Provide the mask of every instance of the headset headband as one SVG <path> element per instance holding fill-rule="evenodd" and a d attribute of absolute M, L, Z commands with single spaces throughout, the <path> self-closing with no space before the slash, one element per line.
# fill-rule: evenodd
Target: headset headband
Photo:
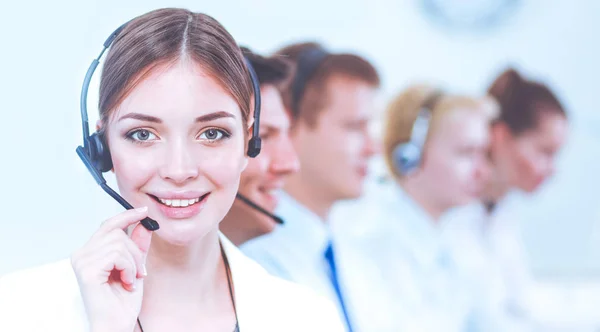
<path fill-rule="evenodd" d="M 86 73 L 82 87 L 80 98 L 80 110 L 82 122 L 82 128 L 84 148 L 86 152 L 90 153 L 89 138 L 89 124 L 87 108 L 87 100 L 88 92 L 92 77 L 98 65 L 101 58 L 105 52 L 112 44 L 116 38 L 130 22 L 126 22 L 110 34 L 103 44 L 103 48 L 97 58 L 93 60 Z M 249 142 L 247 154 L 253 158 L 259 154 L 261 149 L 261 140 L 259 135 L 260 115 L 261 102 L 260 87 L 257 76 L 250 61 L 244 55 L 244 61 L 250 75 L 253 88 L 254 100 L 254 110 L 253 115 L 254 119 L 252 136 Z"/>
<path fill-rule="evenodd" d="M 428 131 L 429 131 L 430 121 L 432 117 L 432 112 L 437 103 L 444 94 L 439 90 L 437 90 L 430 95 L 429 95 L 421 105 L 419 112 L 411 130 L 411 134 L 410 141 L 414 144 L 421 148 L 424 146 Z"/>
<path fill-rule="evenodd" d="M 317 47 L 304 51 L 300 53 L 297 60 L 296 71 L 291 88 L 292 92 L 292 112 L 295 118 L 299 115 L 299 106 L 308 82 L 312 78 L 316 71 L 316 70 L 323 61 L 329 54 L 328 52 L 321 48 Z"/>

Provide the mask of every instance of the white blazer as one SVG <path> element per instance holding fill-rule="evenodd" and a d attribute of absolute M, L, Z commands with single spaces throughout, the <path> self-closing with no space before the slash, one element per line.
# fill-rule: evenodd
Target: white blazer
<path fill-rule="evenodd" d="M 486 280 L 488 288 L 495 289 L 501 286 L 507 303 L 513 310 L 522 311 L 528 311 L 531 301 L 529 292 L 533 284 L 533 278 L 530 272 L 526 251 L 521 236 L 520 224 L 521 224 L 519 207 L 522 197 L 517 193 L 512 193 L 498 204 L 492 213 L 488 213 L 482 204 L 474 204 L 456 209 L 446 216 L 446 234 L 449 239 L 456 241 L 459 245 L 455 248 L 460 254 L 464 268 L 472 275 L 482 280 Z M 498 284 L 492 287 L 490 283 L 493 278 Z"/>
<path fill-rule="evenodd" d="M 305 287 L 282 280 L 270 275 L 256 263 L 245 256 L 225 237 L 221 236 L 222 243 L 230 264 L 235 293 L 235 298 L 240 332 L 322 331 L 327 332 L 343 331 L 344 327 L 338 317 L 334 305 Z M 69 259 L 55 263 L 10 274 L 0 278 L 0 331 L 31 332 L 45 331 L 52 332 L 89 331 L 85 310 L 74 271 L 71 266 Z"/>
<path fill-rule="evenodd" d="M 477 203 L 457 208 L 446 215 L 444 220 L 445 236 L 448 241 L 453 243 L 454 255 L 463 275 L 467 277 L 469 282 L 479 295 L 477 305 L 483 322 L 488 326 L 495 327 L 495 331 L 530 331 L 536 326 L 531 317 L 531 288 L 533 279 L 529 272 L 526 254 L 520 235 L 519 204 L 520 196 L 513 194 L 498 204 L 492 213 L 488 213 L 484 205 Z"/>

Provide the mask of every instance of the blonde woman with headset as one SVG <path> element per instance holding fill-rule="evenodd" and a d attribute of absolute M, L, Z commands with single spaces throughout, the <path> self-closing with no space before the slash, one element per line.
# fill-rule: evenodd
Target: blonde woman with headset
<path fill-rule="evenodd" d="M 367 270 L 365 292 L 380 292 L 381 304 L 370 303 L 366 306 L 387 312 L 387 329 L 414 331 L 463 331 L 470 326 L 474 310 L 470 289 L 453 265 L 451 249 L 445 244 L 441 223 L 442 217 L 449 209 L 476 201 L 481 193 L 488 173 L 486 157 L 489 140 L 489 125 L 499 109 L 491 98 L 464 96 L 446 93 L 427 85 L 411 86 L 397 96 L 386 109 L 383 139 L 384 156 L 391 180 L 367 194 L 366 198 L 336 212 L 339 218 L 353 218 L 352 225 L 360 227 L 347 230 L 356 240 L 356 257 L 371 261 L 371 269 Z"/>

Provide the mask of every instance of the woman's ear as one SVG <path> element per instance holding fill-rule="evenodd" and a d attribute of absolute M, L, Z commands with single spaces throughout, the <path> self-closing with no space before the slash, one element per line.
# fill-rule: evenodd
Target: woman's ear
<path fill-rule="evenodd" d="M 249 140 L 252 136 L 253 127 L 254 123 L 254 118 L 250 118 L 249 120 L 248 118 L 247 127 L 248 134 Z"/>
<path fill-rule="evenodd" d="M 248 164 L 249 160 L 248 161 L 249 158 L 247 154 L 247 151 L 249 144 L 250 139 L 253 137 L 253 130 L 254 118 L 249 118 L 247 124 L 247 134 L 246 151 L 244 151 L 244 158 L 241 171 L 244 171 Z"/>

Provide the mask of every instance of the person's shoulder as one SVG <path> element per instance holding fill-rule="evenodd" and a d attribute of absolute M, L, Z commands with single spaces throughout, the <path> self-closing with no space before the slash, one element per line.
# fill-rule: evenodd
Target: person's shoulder
<path fill-rule="evenodd" d="M 268 293 L 272 298 L 270 312 L 277 312 L 278 320 L 282 322 L 288 322 L 294 326 L 294 330 L 303 331 L 343 331 L 344 329 L 337 312 L 332 302 L 306 286 L 298 284 L 272 276 L 268 276 L 266 281 L 270 288 Z M 279 304 L 285 303 L 284 307 Z"/>
<path fill-rule="evenodd" d="M 302 285 L 271 275 L 258 265 L 253 267 L 252 278 L 260 281 L 254 283 L 253 293 L 254 303 L 259 311 L 253 317 L 266 330 L 270 331 L 276 328 L 283 328 L 287 331 L 343 331 L 344 329 L 336 310 L 332 303 L 327 299 L 306 286 Z"/>
<path fill-rule="evenodd" d="M 271 274 L 257 262 L 246 256 L 240 251 L 227 241 L 224 241 L 225 248 L 230 261 L 239 305 L 243 312 L 243 325 L 261 327 L 261 331 L 343 331 L 343 326 L 339 320 L 336 309 L 330 301 L 318 295 L 310 288 L 283 279 Z"/>
<path fill-rule="evenodd" d="M 489 218 L 485 205 L 481 201 L 476 201 L 469 204 L 455 207 L 446 212 L 442 217 L 441 224 L 443 230 L 453 232 L 461 231 L 464 232 L 482 232 Z"/>
<path fill-rule="evenodd" d="M 276 256 L 283 244 L 281 237 L 277 234 L 269 233 L 250 240 L 239 246 L 240 251 L 249 257 L 255 259 L 259 258 Z M 276 230 L 273 232 L 277 232 L 277 228 Z"/>
<path fill-rule="evenodd" d="M 0 277 L 0 312 L 7 318 L 0 320 L 0 330 L 7 328 L 15 329 L 21 331 L 32 331 L 37 330 L 56 331 L 60 329 L 71 331 L 70 326 L 79 328 L 80 320 L 75 318 L 85 316 L 76 278 L 69 259 L 59 261 L 10 273 Z"/>
<path fill-rule="evenodd" d="M 260 265 L 271 273 L 280 276 L 284 273 L 281 262 L 293 255 L 293 250 L 286 245 L 286 238 L 284 234 L 280 234 L 280 231 L 277 227 L 272 233 L 266 234 L 250 240 L 240 246 L 239 249 L 244 255 Z"/>
<path fill-rule="evenodd" d="M 363 239 L 380 236 L 384 233 L 388 231 L 390 227 L 394 227 L 397 222 L 395 215 L 398 214 L 393 210 L 395 195 L 392 184 L 373 180 L 369 183 L 365 184 L 365 188 L 363 193 L 360 197 L 335 203 L 330 212 L 329 219 L 329 223 L 332 230 L 335 234 L 350 238 Z"/>
<path fill-rule="evenodd" d="M 17 285 L 21 284 L 24 282 L 33 281 L 43 276 L 42 280 L 36 280 L 43 282 L 44 280 L 51 282 L 53 278 L 74 275 L 69 259 L 64 259 L 54 262 L 48 263 L 41 265 L 22 269 L 2 275 L 0 277 L 0 285 L 12 284 Z"/>
<path fill-rule="evenodd" d="M 59 261 L 16 271 L 0 276 L 0 295 L 5 294 L 14 294 L 21 298 L 36 297 L 40 297 L 44 294 L 57 293 L 62 293 L 77 287 L 75 275 L 69 260 L 65 259 Z"/>

